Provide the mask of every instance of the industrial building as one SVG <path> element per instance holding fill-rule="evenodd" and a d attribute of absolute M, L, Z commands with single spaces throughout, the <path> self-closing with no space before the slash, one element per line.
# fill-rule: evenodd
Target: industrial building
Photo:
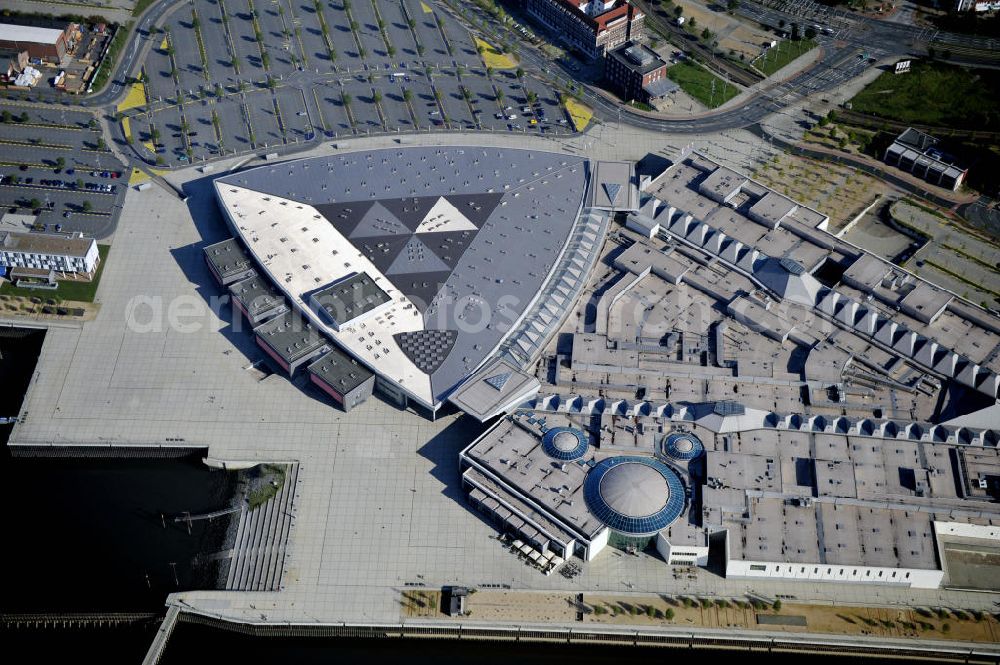
<path fill-rule="evenodd" d="M 650 104 L 676 91 L 680 87 L 667 77 L 667 63 L 649 47 L 638 43 L 628 42 L 607 52 L 605 60 L 605 78 L 616 93 L 626 102 L 635 100 L 643 103 Z"/>
<path fill-rule="evenodd" d="M 51 271 L 61 278 L 78 278 L 89 279 L 93 277 L 98 267 L 100 259 L 96 240 L 77 234 L 65 235 L 61 234 L 5 232 L 0 235 L 0 267 L 12 269 L 29 269 Z"/>
<path fill-rule="evenodd" d="M 48 62 L 57 63 L 61 61 L 69 48 L 69 35 L 75 27 L 71 24 L 62 29 L 49 28 L 5 23 L 0 23 L 0 50 L 19 52 L 27 52 L 29 58 L 41 60 Z"/>
<path fill-rule="evenodd" d="M 524 6 L 527 13 L 548 28 L 571 49 L 590 59 L 600 59 L 608 51 L 628 41 L 639 41 L 645 36 L 644 14 L 627 0 L 524 0 Z"/>
<path fill-rule="evenodd" d="M 236 239 L 231 238 L 206 247 L 204 250 L 206 261 L 213 276 L 220 286 L 227 287 L 237 282 L 247 279 L 256 275 L 252 262 L 243 250 L 242 246 Z"/>
<path fill-rule="evenodd" d="M 257 343 L 289 376 L 294 376 L 298 369 L 331 349 L 329 341 L 324 337 L 307 321 L 295 313 L 290 312 L 267 321 L 254 329 Z"/>
<path fill-rule="evenodd" d="M 216 179 L 216 195 L 228 223 L 261 274 L 298 314 L 377 377 L 373 389 L 389 401 L 418 408 L 430 416 L 466 384 L 465 400 L 455 401 L 483 420 L 531 396 L 539 384 L 523 374 L 561 323 L 586 284 L 586 276 L 594 264 L 612 210 L 631 210 L 638 202 L 638 189 L 630 163 L 594 163 L 572 155 L 537 151 L 472 147 L 378 149 L 271 165 Z M 238 253 L 211 246 L 208 258 L 216 276 L 229 278 L 244 267 Z M 479 394 L 470 387 L 509 371 L 515 380 Z M 501 359 L 507 370 L 493 371 Z"/>
<path fill-rule="evenodd" d="M 459 456 L 470 506 L 485 516 L 543 570 L 571 553 L 590 561 L 606 547 L 654 552 L 668 564 L 705 566 L 728 578 L 802 580 L 924 588 L 998 588 L 963 560 L 962 550 L 1000 551 L 1000 456 L 997 412 L 1000 321 L 970 303 L 826 232 L 827 217 L 699 154 L 691 154 L 643 184 L 640 203 L 611 234 L 613 242 L 592 282 L 601 286 L 592 318 L 567 321 L 536 395 L 481 436 Z"/>
<path fill-rule="evenodd" d="M 937 148 L 938 139 L 913 128 L 906 128 L 885 151 L 884 160 L 887 164 L 911 173 L 928 182 L 954 191 L 958 189 L 967 176 L 968 170 L 957 165 L 951 156 Z"/>
<path fill-rule="evenodd" d="M 311 381 L 332 398 L 347 412 L 371 396 L 375 381 L 375 375 L 360 365 L 357 361 L 336 349 L 332 349 L 307 367 Z"/>
<path fill-rule="evenodd" d="M 284 297 L 273 288 L 265 277 L 254 276 L 230 285 L 231 300 L 234 305 L 254 327 L 276 316 L 284 314 L 290 311 Z"/>

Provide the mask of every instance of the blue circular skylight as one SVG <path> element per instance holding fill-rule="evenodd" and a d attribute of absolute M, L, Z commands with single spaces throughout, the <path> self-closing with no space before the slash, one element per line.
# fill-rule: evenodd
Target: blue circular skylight
<path fill-rule="evenodd" d="M 683 513 L 685 505 L 685 489 L 682 480 L 669 466 L 655 459 L 635 456 L 619 456 L 602 460 L 589 471 L 584 484 L 584 497 L 590 511 L 601 521 L 616 532 L 631 536 L 650 536 L 669 526 Z"/>
<path fill-rule="evenodd" d="M 547 455 L 559 460 L 570 461 L 583 457 L 587 451 L 588 445 L 588 435 L 579 429 L 567 427 L 557 427 L 546 430 L 542 438 L 542 446 Z"/>

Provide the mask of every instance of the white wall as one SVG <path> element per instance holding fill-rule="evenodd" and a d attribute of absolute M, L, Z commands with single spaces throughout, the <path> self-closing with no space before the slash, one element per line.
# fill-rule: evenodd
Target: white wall
<path fill-rule="evenodd" d="M 827 582 L 838 582 L 905 586 L 917 588 L 939 588 L 943 578 L 943 570 L 937 570 L 857 566 L 813 563 L 786 563 L 759 561 L 729 560 L 726 567 L 726 577 L 740 579 L 757 579 L 813 580 Z"/>
<path fill-rule="evenodd" d="M 607 545 L 609 537 L 610 531 L 608 528 L 604 528 L 595 535 L 585 553 L 584 560 L 589 561 L 593 560 Z"/>
<path fill-rule="evenodd" d="M 664 559 L 668 565 L 685 565 L 708 566 L 709 548 L 705 547 L 686 545 L 672 545 L 662 532 L 656 536 L 656 548 L 658 552 Z"/>

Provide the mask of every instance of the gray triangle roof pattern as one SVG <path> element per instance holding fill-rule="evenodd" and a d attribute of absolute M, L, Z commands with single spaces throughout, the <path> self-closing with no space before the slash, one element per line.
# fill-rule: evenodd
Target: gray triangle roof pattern
<path fill-rule="evenodd" d="M 352 239 L 354 246 L 366 256 L 382 273 L 386 274 L 400 252 L 409 240 L 410 236 L 402 235 L 367 237 Z"/>
<path fill-rule="evenodd" d="M 319 204 L 315 206 L 318 212 L 324 217 L 343 235 L 349 237 L 368 211 L 374 205 L 374 201 L 354 201 L 346 203 Z"/>
<path fill-rule="evenodd" d="M 408 227 L 411 231 L 415 231 L 421 222 L 437 201 L 439 196 L 430 196 L 410 197 L 387 199 L 380 201 L 400 222 Z"/>
<path fill-rule="evenodd" d="M 399 253 L 385 274 L 390 277 L 415 273 L 434 272 L 450 272 L 450 268 L 433 252 L 423 242 L 418 235 L 412 235 Z"/>
<path fill-rule="evenodd" d="M 391 235 L 409 235 L 413 232 L 391 212 L 384 207 L 380 202 L 375 202 L 364 215 L 360 221 L 348 235 L 350 239 Z"/>
<path fill-rule="evenodd" d="M 491 193 L 469 194 L 452 194 L 444 197 L 457 209 L 476 226 L 481 228 L 500 203 L 504 194 L 493 192 Z"/>
<path fill-rule="evenodd" d="M 553 152 L 478 146 L 394 146 L 281 162 L 222 176 L 219 181 L 311 205 L 381 271 L 392 284 L 415 303 L 426 327 L 434 329 L 458 329 L 452 320 L 460 311 L 447 303 L 476 299 L 485 304 L 488 314 L 497 318 L 492 324 L 459 329 L 448 357 L 431 374 L 432 393 L 442 398 L 482 364 L 509 332 L 504 313 L 495 308 L 501 295 L 511 301 L 510 316 L 519 317 L 541 289 L 577 223 L 577 215 L 585 200 L 592 168 L 585 157 Z M 420 233 L 414 236 L 447 267 L 445 271 L 401 272 L 410 261 L 401 257 L 413 233 L 442 196 L 479 230 Z M 377 227 L 380 235 L 366 235 L 373 218 L 389 219 L 382 209 L 411 232 L 382 233 L 386 226 Z M 424 256 L 420 268 L 440 267 Z M 477 320 L 479 315 L 472 311 L 466 320 Z"/>

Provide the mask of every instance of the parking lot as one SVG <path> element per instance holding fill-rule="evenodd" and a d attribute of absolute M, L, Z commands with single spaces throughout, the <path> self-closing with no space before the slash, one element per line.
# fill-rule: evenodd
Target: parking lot
<path fill-rule="evenodd" d="M 149 163 L 170 168 L 231 155 L 357 134 L 462 129 L 470 130 L 566 133 L 572 131 L 554 90 L 527 75 L 518 78 L 513 70 L 488 71 L 469 32 L 440 7 L 418 0 L 355 0 L 346 4 L 341 0 L 195 0 L 172 13 L 143 66 L 147 104 L 128 111 L 131 148 Z"/>
<path fill-rule="evenodd" d="M 107 148 L 91 115 L 86 112 L 28 106 L 5 102 L 0 104 L 3 120 L 0 124 L 0 143 L 2 150 L 0 161 L 0 205 L 4 211 L 25 214 L 37 213 L 36 229 L 69 232 L 79 231 L 100 239 L 111 235 L 127 186 L 125 169 Z"/>

